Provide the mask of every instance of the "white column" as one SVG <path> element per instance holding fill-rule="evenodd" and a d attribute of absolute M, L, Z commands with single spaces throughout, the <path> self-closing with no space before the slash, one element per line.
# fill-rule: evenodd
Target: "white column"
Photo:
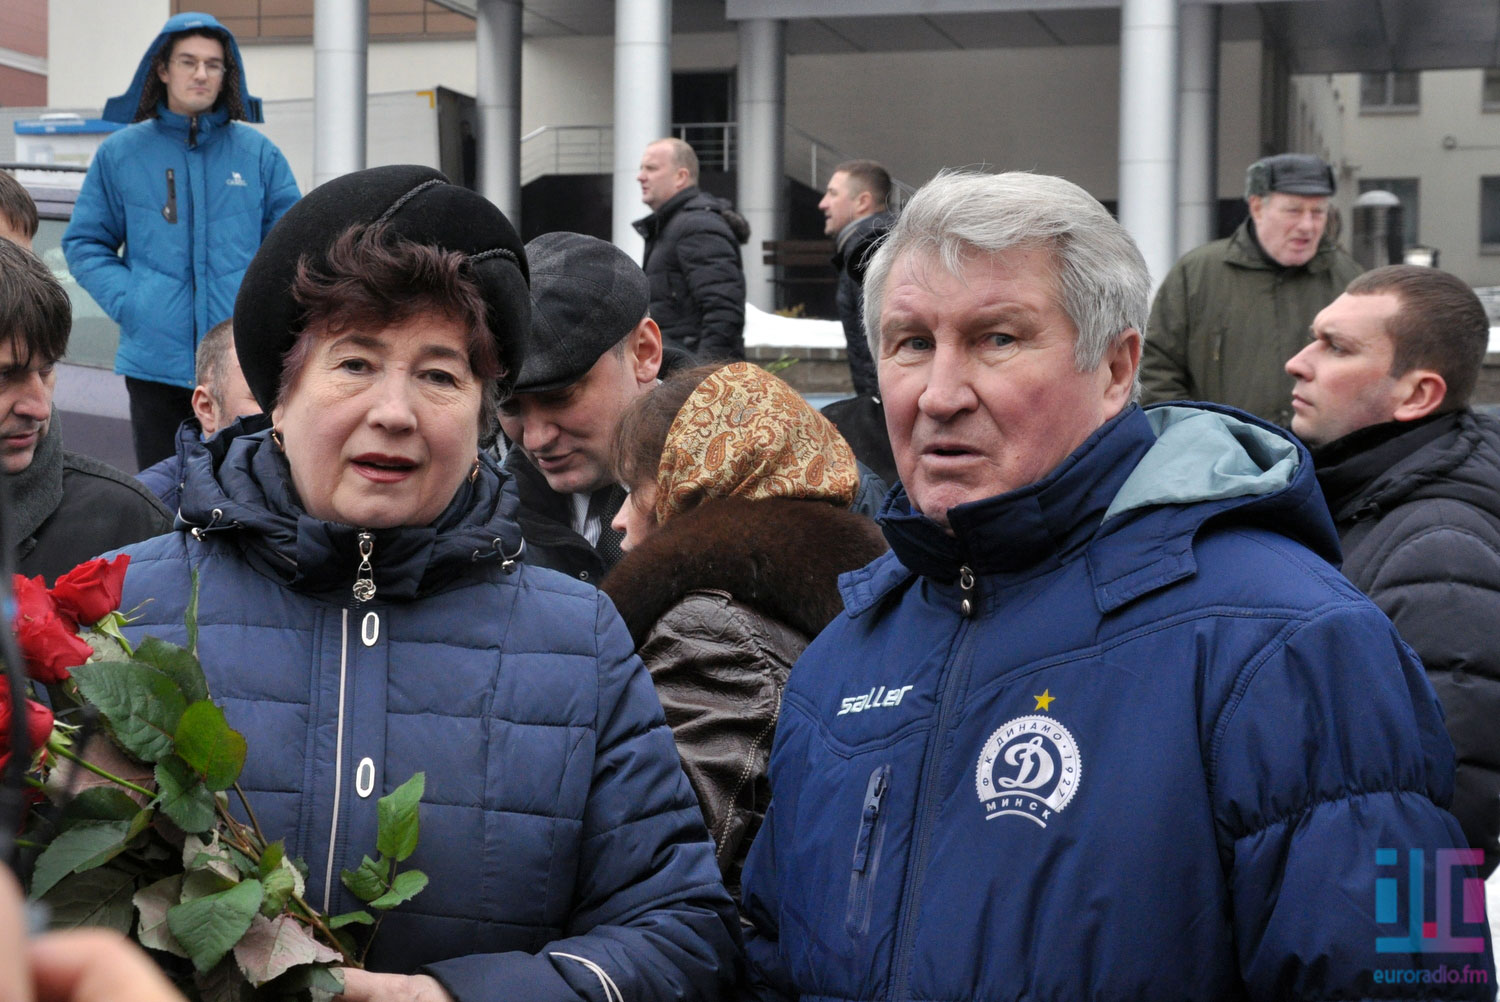
<path fill-rule="evenodd" d="M 1177 256 L 1214 239 L 1217 222 L 1217 109 L 1219 74 L 1219 7 L 1212 3 L 1193 3 L 1181 7 L 1181 68 L 1178 146 Z"/>
<path fill-rule="evenodd" d="M 748 302 L 769 313 L 776 306 L 772 267 L 763 263 L 762 241 L 781 238 L 783 228 L 785 77 L 785 22 L 769 19 L 752 19 L 739 22 L 738 119 L 736 142 L 738 166 L 737 208 L 751 225 L 750 243 L 742 249 Z"/>
<path fill-rule="evenodd" d="M 1177 62 L 1178 58 L 1178 0 L 1121 0 L 1120 80 L 1119 219 L 1140 247 L 1155 284 L 1159 284 L 1175 259 Z"/>
<path fill-rule="evenodd" d="M 364 168 L 366 155 L 368 11 L 367 0 L 315 0 L 314 11 L 314 185 Z"/>
<path fill-rule="evenodd" d="M 522 38 L 522 5 L 516 0 L 478 0 L 476 21 L 476 100 L 478 115 L 478 179 L 480 192 L 502 210 L 519 231 L 521 202 L 519 156 Z"/>
<path fill-rule="evenodd" d="M 671 0 L 617 0 L 614 81 L 614 131 L 612 240 L 639 262 L 644 251 L 643 241 L 630 224 L 650 211 L 640 200 L 640 187 L 635 180 L 644 148 L 653 141 L 667 136 L 671 123 Z"/>

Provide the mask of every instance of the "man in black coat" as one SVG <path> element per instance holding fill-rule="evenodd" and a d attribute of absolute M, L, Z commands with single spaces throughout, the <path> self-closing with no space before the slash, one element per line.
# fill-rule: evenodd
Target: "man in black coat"
<path fill-rule="evenodd" d="M 54 365 L 65 354 L 71 329 L 71 305 L 66 293 L 41 261 L 17 244 L 0 239 L 0 470 L 5 474 L 6 536 L 15 541 L 16 569 L 26 576 L 41 575 L 49 585 L 61 574 L 101 553 L 166 532 L 171 523 L 169 514 L 147 490 L 125 474 L 95 459 L 65 451 L 52 398 L 57 376 Z"/>
<path fill-rule="evenodd" d="M 637 178 L 642 187 L 642 201 L 654 212 L 632 224 L 646 241 L 643 268 L 649 280 L 651 316 L 659 323 L 665 344 L 688 352 L 699 361 L 744 360 L 743 332 L 747 292 L 739 246 L 749 240 L 749 224 L 724 201 L 698 189 L 699 167 L 697 156 L 688 144 L 673 137 L 652 142 L 645 150 Z"/>
<path fill-rule="evenodd" d="M 887 207 L 891 184 L 889 173 L 877 162 L 869 160 L 853 160 L 842 163 L 835 168 L 818 208 L 825 214 L 825 234 L 835 239 L 834 266 L 838 273 L 836 302 L 846 339 L 848 357 L 855 393 L 861 396 L 879 396 L 875 364 L 868 342 L 862 315 L 863 279 L 869 255 L 887 233 L 895 218 Z"/>
<path fill-rule="evenodd" d="M 1458 755 L 1453 809 L 1472 847 L 1485 850 L 1485 875 L 1500 863 L 1500 650 L 1495 626 L 1500 620 L 1500 420 L 1467 407 L 1488 343 L 1488 320 L 1480 301 L 1465 283 L 1439 270 L 1402 265 L 1376 269 L 1353 280 L 1344 294 L 1315 317 L 1312 342 L 1285 365 L 1294 380 L 1292 429 L 1311 446 L 1318 476 L 1342 541 L 1345 575 L 1383 609 L 1422 659 L 1445 711 L 1447 727 Z"/>
<path fill-rule="evenodd" d="M 503 462 L 521 498 L 517 518 L 526 544 L 522 559 L 597 584 L 620 557 L 620 534 L 609 525 L 626 497 L 613 472 L 613 438 L 620 416 L 633 401 L 655 387 L 663 360 L 662 335 L 648 311 L 647 278 L 630 258 L 610 243 L 577 233 L 555 232 L 538 237 L 525 246 L 530 269 L 531 329 L 513 394 L 500 404 L 500 426 L 510 445 Z"/>

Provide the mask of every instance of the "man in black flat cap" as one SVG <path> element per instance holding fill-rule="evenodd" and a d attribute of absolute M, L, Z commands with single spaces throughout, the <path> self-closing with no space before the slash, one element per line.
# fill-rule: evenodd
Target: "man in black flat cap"
<path fill-rule="evenodd" d="M 522 503 L 517 516 L 526 542 L 525 562 L 558 570 L 596 584 L 620 557 L 620 534 L 609 526 L 626 495 L 615 479 L 610 456 L 617 420 L 631 402 L 655 386 L 664 357 L 660 327 L 649 316 L 649 287 L 645 274 L 625 253 L 606 241 L 576 233 L 556 232 L 539 236 L 525 246 L 530 265 L 532 322 L 529 341 L 512 396 L 500 405 L 500 426 L 511 445 L 503 466 L 515 479 Z"/>
<path fill-rule="evenodd" d="M 1284 426 L 1289 426 L 1291 382 L 1282 366 L 1308 339 L 1309 326 L 1317 312 L 1333 301 L 1362 269 L 1356 261 L 1327 238 L 1329 201 L 1337 186 L 1333 170 L 1324 160 L 1308 154 L 1286 153 L 1257 160 L 1247 171 L 1246 195 L 1250 217 L 1229 237 L 1191 250 L 1174 265 L 1157 293 L 1150 316 L 1141 368 L 1142 403 L 1189 398 L 1232 405 Z"/>

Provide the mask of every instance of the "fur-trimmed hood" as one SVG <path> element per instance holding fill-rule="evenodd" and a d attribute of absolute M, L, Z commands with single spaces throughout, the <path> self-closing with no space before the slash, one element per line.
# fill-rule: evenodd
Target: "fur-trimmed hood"
<path fill-rule="evenodd" d="M 716 589 L 811 638 L 821 631 L 844 607 L 836 585 L 839 574 L 864 566 L 888 548 L 877 526 L 867 518 L 823 501 L 772 499 L 753 501 L 734 497 L 709 500 L 688 513 L 672 518 L 638 547 L 628 553 L 600 586 L 617 606 L 638 647 L 659 618 L 693 590 Z"/>

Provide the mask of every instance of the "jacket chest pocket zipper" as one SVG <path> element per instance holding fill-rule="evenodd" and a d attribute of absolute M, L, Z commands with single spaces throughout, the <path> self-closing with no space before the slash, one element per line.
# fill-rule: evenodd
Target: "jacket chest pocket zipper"
<path fill-rule="evenodd" d="M 846 917 L 846 931 L 852 936 L 862 936 L 868 931 L 871 918 L 873 899 L 872 891 L 877 876 L 885 826 L 881 824 L 885 799 L 888 793 L 891 768 L 887 763 L 876 768 L 869 777 L 862 807 L 860 825 L 854 848 Z"/>

